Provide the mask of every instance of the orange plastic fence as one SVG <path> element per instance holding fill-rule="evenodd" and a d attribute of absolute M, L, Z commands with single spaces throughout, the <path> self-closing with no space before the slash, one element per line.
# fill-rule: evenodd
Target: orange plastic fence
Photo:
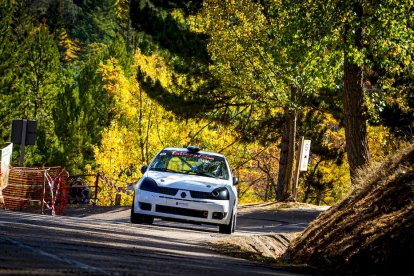
<path fill-rule="evenodd" d="M 6 209 L 15 210 L 26 210 L 28 209 L 41 212 L 50 210 L 51 214 L 63 214 L 63 213 L 68 201 L 68 195 L 69 189 L 67 180 L 68 176 L 67 172 L 61 167 L 29 168 L 15 167 L 10 170 L 8 186 L 3 191 L 4 203 Z M 47 172 L 50 177 L 45 177 L 45 172 Z"/>

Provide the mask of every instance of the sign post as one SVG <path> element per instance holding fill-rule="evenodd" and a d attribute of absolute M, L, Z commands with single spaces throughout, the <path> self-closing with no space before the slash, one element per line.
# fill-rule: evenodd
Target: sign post
<path fill-rule="evenodd" d="M 311 140 L 304 140 L 304 139 L 303 135 L 301 138 L 301 142 L 299 148 L 299 155 L 297 161 L 297 165 L 296 169 L 295 180 L 293 184 L 293 193 L 294 201 L 298 200 L 297 199 L 298 180 L 299 180 L 300 171 L 307 171 L 307 170 L 309 159 L 310 148 Z"/>
<path fill-rule="evenodd" d="M 26 138 L 27 124 L 27 120 L 22 120 L 22 132 L 21 137 L 20 152 L 20 156 L 19 163 L 20 167 L 22 167 L 24 163 L 24 158 L 25 146 Z"/>

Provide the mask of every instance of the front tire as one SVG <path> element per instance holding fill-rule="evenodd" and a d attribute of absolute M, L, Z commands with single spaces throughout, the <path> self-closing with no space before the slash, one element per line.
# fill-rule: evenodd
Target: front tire
<path fill-rule="evenodd" d="M 152 224 L 154 220 L 154 217 L 145 215 L 137 214 L 134 211 L 135 197 L 134 195 L 133 202 L 131 208 L 130 222 L 134 224 L 144 224 L 142 223 L 148 224 Z"/>
<path fill-rule="evenodd" d="M 231 234 L 235 232 L 236 225 L 237 219 L 237 214 L 233 214 L 233 215 L 229 223 L 230 224 L 224 225 L 219 225 L 219 233 L 226 234 Z"/>

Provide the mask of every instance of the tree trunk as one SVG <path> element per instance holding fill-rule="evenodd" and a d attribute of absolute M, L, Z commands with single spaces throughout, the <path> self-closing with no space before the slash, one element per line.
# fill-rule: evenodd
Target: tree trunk
<path fill-rule="evenodd" d="M 363 84 L 363 66 L 359 66 L 353 61 L 351 56 L 345 50 L 344 61 L 344 102 L 346 149 L 350 169 L 351 181 L 355 183 L 358 170 L 370 165 L 370 157 L 367 138 L 366 115 L 367 109 L 364 97 Z M 346 45 L 352 45 L 361 51 L 364 47 L 362 43 L 364 22 L 363 21 L 364 11 L 361 2 L 354 1 L 352 8 L 358 23 L 355 28 L 350 26 L 349 21 L 345 25 L 345 31 L 344 36 Z"/>
<path fill-rule="evenodd" d="M 288 151 L 286 171 L 286 173 L 284 176 L 284 196 L 285 200 L 289 200 L 293 197 L 292 193 L 293 189 L 294 167 L 295 156 L 296 134 L 297 112 L 295 111 L 291 111 L 289 115 L 289 132 Z"/>
<path fill-rule="evenodd" d="M 304 198 L 302 202 L 305 203 L 307 203 L 307 201 L 309 198 L 309 197 L 311 190 L 311 185 L 308 181 L 307 186 L 307 187 L 304 194 Z"/>
<path fill-rule="evenodd" d="M 283 201 L 290 200 L 292 197 L 292 188 L 294 168 L 295 152 L 296 133 L 297 117 L 297 111 L 294 109 L 290 109 L 286 111 L 286 120 L 284 126 L 282 137 L 281 146 L 281 150 L 279 162 L 279 171 L 277 187 L 277 201 Z M 291 101 L 295 103 L 296 97 L 296 88 L 292 86 L 291 93 Z"/>
<path fill-rule="evenodd" d="M 350 170 L 351 180 L 353 184 L 355 182 L 358 169 L 369 166 L 370 162 L 370 157 L 367 138 L 366 115 L 367 109 L 364 97 L 363 86 L 363 68 L 350 61 L 348 57 L 345 55 L 344 68 L 344 102 L 346 149 Z"/>
<path fill-rule="evenodd" d="M 284 182 L 286 171 L 289 147 L 289 131 L 288 116 L 285 117 L 287 117 L 283 125 L 283 126 L 280 155 L 279 162 L 279 169 L 278 174 L 276 201 L 281 201 L 285 200 L 283 196 L 284 186 Z"/>

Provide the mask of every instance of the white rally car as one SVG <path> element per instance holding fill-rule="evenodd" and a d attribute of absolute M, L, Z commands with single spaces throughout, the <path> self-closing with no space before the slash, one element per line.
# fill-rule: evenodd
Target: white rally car
<path fill-rule="evenodd" d="M 153 223 L 155 217 L 176 220 L 218 225 L 220 233 L 232 234 L 236 228 L 237 206 L 237 190 L 235 186 L 238 182 L 237 178 L 233 176 L 226 158 L 222 154 L 200 151 L 198 147 L 190 146 L 186 148 L 166 148 L 160 151 L 148 166 L 142 167 L 143 177 L 137 182 L 131 212 L 131 223 Z"/>

